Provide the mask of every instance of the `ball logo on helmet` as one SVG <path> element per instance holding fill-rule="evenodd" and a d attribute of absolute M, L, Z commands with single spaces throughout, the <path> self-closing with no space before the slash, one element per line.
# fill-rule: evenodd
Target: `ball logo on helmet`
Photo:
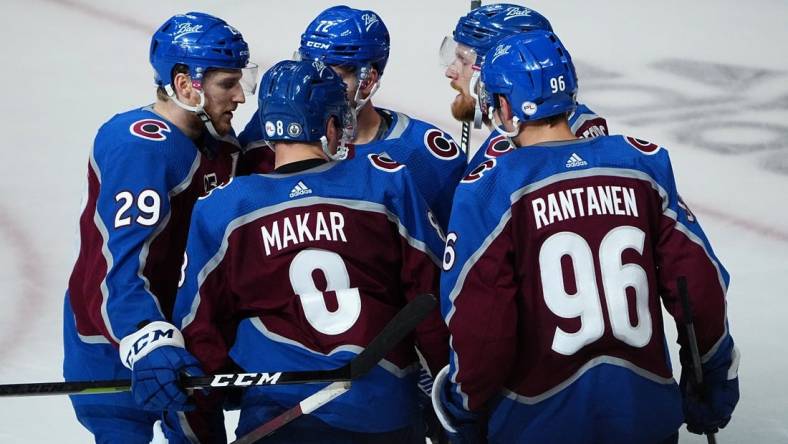
<path fill-rule="evenodd" d="M 180 23 L 177 27 L 177 31 L 173 35 L 173 40 L 177 40 L 185 35 L 202 32 L 203 25 L 193 25 L 190 21 L 185 23 Z"/>
<path fill-rule="evenodd" d="M 496 48 L 490 63 L 493 63 L 501 56 L 509 54 L 510 48 L 511 50 L 511 45 L 500 45 L 496 47 Z"/>
<path fill-rule="evenodd" d="M 293 122 L 288 125 L 287 131 L 289 136 L 294 138 L 300 136 L 302 132 L 302 128 L 301 127 L 298 123 L 294 122 Z"/>
<path fill-rule="evenodd" d="M 129 130 L 132 135 L 145 139 L 155 141 L 163 141 L 167 139 L 166 134 L 171 131 L 170 127 L 163 121 L 152 119 L 144 119 L 135 122 L 130 125 Z"/>
<path fill-rule="evenodd" d="M 518 17 L 526 16 L 526 17 L 531 15 L 532 11 L 526 8 L 516 7 L 509 7 L 506 13 L 506 17 L 502 20 L 506 21 Z"/>
<path fill-rule="evenodd" d="M 380 22 L 379 21 L 378 17 L 374 14 L 368 13 L 364 13 L 361 17 L 364 23 L 366 32 L 367 31 L 368 33 L 373 24 Z"/>
<path fill-rule="evenodd" d="M 522 110 L 527 116 L 531 116 L 535 114 L 537 111 L 537 106 L 534 102 L 527 101 L 522 104 Z"/>
<path fill-rule="evenodd" d="M 325 63 L 319 60 L 315 60 L 312 64 L 314 68 L 318 71 L 318 74 L 321 78 L 323 75 L 323 73 L 326 68 L 326 67 Z"/>

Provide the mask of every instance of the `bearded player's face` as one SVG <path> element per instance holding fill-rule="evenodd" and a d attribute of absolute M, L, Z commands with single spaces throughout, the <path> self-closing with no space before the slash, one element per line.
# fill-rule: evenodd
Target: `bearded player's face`
<path fill-rule="evenodd" d="M 450 86 L 458 92 L 451 105 L 451 111 L 454 118 L 459 121 L 466 122 L 472 121 L 474 117 L 476 102 L 469 92 L 471 78 L 474 72 L 473 66 L 475 61 L 471 59 L 472 54 L 465 50 L 459 45 L 455 53 L 455 59 L 446 67 L 445 76 L 451 80 Z"/>

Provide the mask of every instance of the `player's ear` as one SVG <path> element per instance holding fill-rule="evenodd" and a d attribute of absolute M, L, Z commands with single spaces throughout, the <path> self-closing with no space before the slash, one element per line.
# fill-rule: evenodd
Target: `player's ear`
<path fill-rule="evenodd" d="M 371 67 L 368 72 L 366 79 L 362 82 L 361 87 L 362 92 L 367 95 L 371 92 L 373 87 L 380 79 L 380 74 L 376 67 Z"/>
<path fill-rule="evenodd" d="M 326 124 L 325 132 L 329 147 L 330 146 L 332 153 L 339 142 L 340 135 L 337 118 L 334 116 L 330 116 Z"/>
<path fill-rule="evenodd" d="M 512 119 L 513 115 L 512 111 L 511 104 L 505 96 L 499 95 L 497 99 L 499 104 L 499 108 L 500 116 L 502 121 L 508 121 Z"/>
<path fill-rule="evenodd" d="M 192 101 L 192 97 L 196 92 L 192 85 L 191 78 L 188 73 L 177 73 L 173 79 L 172 85 L 179 100 L 188 104 Z"/>

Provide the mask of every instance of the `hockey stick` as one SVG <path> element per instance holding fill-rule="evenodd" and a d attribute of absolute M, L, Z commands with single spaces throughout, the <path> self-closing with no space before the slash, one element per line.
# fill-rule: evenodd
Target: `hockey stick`
<path fill-rule="evenodd" d="M 466 163 L 470 162 L 471 158 L 470 147 L 470 122 L 464 122 L 462 123 L 460 144 L 461 148 L 466 154 Z M 481 6 L 481 0 L 470 0 L 470 9 L 471 11 Z M 475 106 L 479 106 L 478 102 Z"/>
<path fill-rule="evenodd" d="M 423 294 L 416 297 L 392 319 L 378 336 L 373 339 L 365 350 L 344 366 L 332 370 L 267 372 L 223 374 L 182 378 L 181 384 L 184 389 L 243 387 L 266 385 L 294 384 L 348 381 L 368 371 L 395 345 L 417 325 L 435 306 L 437 302 L 432 295 Z M 104 394 L 128 391 L 131 389 L 131 379 L 115 380 L 58 382 L 11 384 L 0 385 L 0 397 L 11 396 Z"/>
<path fill-rule="evenodd" d="M 271 434 L 286 424 L 303 415 L 313 411 L 344 393 L 350 389 L 350 381 L 364 375 L 380 362 L 390 350 L 400 342 L 435 308 L 437 301 L 432 295 L 424 294 L 418 296 L 397 313 L 394 317 L 372 341 L 368 344 L 366 348 L 343 368 L 349 367 L 349 381 L 335 382 L 320 390 L 305 399 L 295 406 L 243 436 L 230 444 L 249 444 Z"/>
<path fill-rule="evenodd" d="M 685 326 L 691 353 L 694 380 L 691 382 L 698 393 L 704 393 L 703 376 L 699 349 L 693 321 L 693 317 L 688 294 L 686 277 L 681 276 L 677 278 L 677 285 L 683 308 L 684 314 L 684 322 Z M 707 444 L 716 444 L 716 437 L 714 432 L 706 432 Z"/>

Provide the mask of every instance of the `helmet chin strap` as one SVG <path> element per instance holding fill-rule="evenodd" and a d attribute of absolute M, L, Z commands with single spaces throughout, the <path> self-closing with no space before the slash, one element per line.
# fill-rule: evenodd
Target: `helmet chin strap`
<path fill-rule="evenodd" d="M 205 98 L 203 90 L 194 88 L 197 90 L 200 100 L 196 106 L 192 106 L 185 104 L 178 99 L 170 84 L 165 86 L 165 90 L 170 99 L 179 107 L 187 111 L 195 113 L 204 125 L 206 129 L 213 138 L 217 140 L 227 140 L 224 136 L 220 136 L 216 130 L 209 115 L 204 111 Z"/>
<path fill-rule="evenodd" d="M 320 140 L 322 149 L 328 158 L 334 161 L 338 161 L 345 160 L 348 154 L 348 148 L 344 140 L 341 140 L 338 146 L 337 145 L 336 153 L 332 154 L 328 145 L 328 141 L 325 135 L 320 137 Z"/>
<path fill-rule="evenodd" d="M 511 146 L 518 148 L 513 139 L 515 137 L 519 134 L 519 130 L 521 122 L 517 116 L 513 116 L 512 120 L 512 124 L 514 128 L 512 131 L 508 131 L 503 128 L 503 122 L 495 117 L 494 109 L 491 105 L 488 109 L 488 117 L 493 127 L 496 131 L 502 135 L 507 138 Z"/>
<path fill-rule="evenodd" d="M 480 79 L 480 70 L 474 69 L 474 72 L 471 77 L 469 84 L 469 92 L 470 96 L 474 99 L 475 104 L 474 108 L 474 112 L 473 125 L 474 129 L 480 129 L 482 125 L 482 113 L 478 95 L 477 90 Z"/>
<path fill-rule="evenodd" d="M 369 67 L 362 67 L 359 72 L 358 79 L 358 85 L 356 91 L 354 95 L 354 102 L 356 103 L 355 110 L 357 114 L 369 101 L 372 97 L 378 90 L 380 86 L 381 79 L 379 78 L 377 82 L 373 85 L 372 89 L 367 97 L 362 99 L 360 96 L 363 82 L 365 81 L 369 74 Z"/>

